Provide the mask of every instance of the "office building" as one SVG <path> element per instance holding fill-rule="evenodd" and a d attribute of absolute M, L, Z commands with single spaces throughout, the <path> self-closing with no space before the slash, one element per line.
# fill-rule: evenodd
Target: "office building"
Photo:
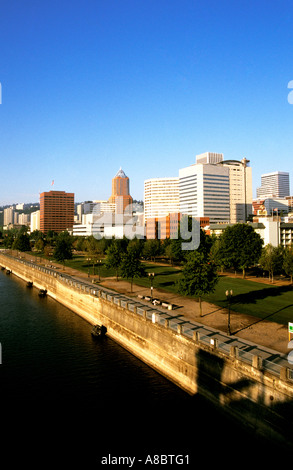
<path fill-rule="evenodd" d="M 36 211 L 31 213 L 30 216 L 30 230 L 31 234 L 34 230 L 40 230 L 40 210 L 38 210 Z"/>
<path fill-rule="evenodd" d="M 272 197 L 264 199 L 257 199 L 253 200 L 253 215 L 262 215 L 275 216 L 288 214 L 289 210 L 289 198 L 283 198 Z"/>
<path fill-rule="evenodd" d="M 40 198 L 40 230 L 46 234 L 50 230 L 58 233 L 66 230 L 70 230 L 73 228 L 74 220 L 74 193 L 67 193 L 64 191 L 50 191 L 41 193 Z"/>
<path fill-rule="evenodd" d="M 12 207 L 4 209 L 4 219 L 3 224 L 4 222 L 4 226 L 8 226 L 9 224 L 13 224 L 14 222 L 14 209 L 15 208 Z"/>
<path fill-rule="evenodd" d="M 289 173 L 285 172 L 275 171 L 277 172 L 268 173 L 261 176 L 261 186 L 257 188 L 257 198 L 265 199 L 269 197 L 275 197 L 282 198 L 290 196 L 290 192 Z"/>
<path fill-rule="evenodd" d="M 204 164 L 215 164 L 219 163 L 223 161 L 223 155 L 222 153 L 206 152 L 196 156 L 196 163 L 199 164 L 199 163 Z"/>
<path fill-rule="evenodd" d="M 109 204 L 115 204 L 115 212 L 118 214 L 132 214 L 132 202 L 133 200 L 130 194 L 129 189 L 129 179 L 121 168 L 120 169 L 112 180 L 112 193 L 109 199 Z"/>
<path fill-rule="evenodd" d="M 237 160 L 223 160 L 217 164 L 229 169 L 230 191 L 230 223 L 245 222 L 252 213 L 252 202 L 253 198 L 252 179 L 252 170 L 247 159 L 243 158 L 241 161 Z"/>
<path fill-rule="evenodd" d="M 135 237 L 140 238 L 144 238 L 144 228 L 138 216 L 127 215 L 114 213 L 111 211 L 100 213 L 101 214 L 94 213 L 82 215 L 82 224 L 74 224 L 72 232 L 74 236 L 93 236 L 98 239 L 105 237 L 111 239 L 112 237 L 119 238 L 125 237 L 131 239 Z"/>
<path fill-rule="evenodd" d="M 210 153 L 208 153 L 198 160 L 203 163 L 197 163 L 185 168 L 179 170 L 179 203 L 180 213 L 189 215 L 198 218 L 209 218 L 211 223 L 220 222 L 230 222 L 230 191 L 229 168 L 225 166 L 221 166 L 216 164 L 206 163 Z M 218 164 L 221 160 L 221 154 L 215 154 L 219 156 L 215 159 Z"/>
<path fill-rule="evenodd" d="M 18 213 L 18 218 L 17 222 L 15 220 L 15 223 L 17 223 L 20 225 L 30 225 L 30 214 L 20 213 L 19 215 Z"/>
<path fill-rule="evenodd" d="M 165 177 L 163 178 L 155 178 L 149 179 L 144 182 L 144 214 L 145 220 L 152 218 L 161 218 L 166 216 L 171 213 L 179 213 L 179 177 Z"/>

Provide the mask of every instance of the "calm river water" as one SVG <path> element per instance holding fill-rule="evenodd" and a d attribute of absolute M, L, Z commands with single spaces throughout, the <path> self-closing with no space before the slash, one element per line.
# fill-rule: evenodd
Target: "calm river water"
<path fill-rule="evenodd" d="M 207 468 L 231 458 L 251 459 L 250 453 L 256 450 L 261 455 L 274 451 L 271 445 L 257 439 L 201 397 L 189 395 L 150 368 L 109 338 L 99 341 L 93 340 L 90 333 L 91 325 L 49 297 L 39 299 L 37 289 L 27 288 L 24 281 L 0 271 L 0 340 L 2 348 L 2 362 L 0 366 L 1 408 L 1 456 L 6 449 L 10 462 L 8 469 L 14 464 L 29 464 L 35 468 L 72 468 L 74 463 L 79 465 L 75 468 L 107 468 L 105 457 L 117 466 L 115 459 L 122 456 L 137 457 L 132 467 L 159 466 L 158 460 L 151 462 L 149 455 L 188 455 L 181 464 L 178 457 L 176 466 L 199 467 L 198 458 L 204 455 Z M 120 466 L 130 467 L 131 463 L 126 460 L 120 461 Z"/>

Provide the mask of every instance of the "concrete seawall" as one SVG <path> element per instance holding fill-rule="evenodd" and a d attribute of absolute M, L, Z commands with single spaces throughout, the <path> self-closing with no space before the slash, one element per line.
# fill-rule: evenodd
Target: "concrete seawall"
<path fill-rule="evenodd" d="M 34 287 L 47 290 L 47 294 L 92 324 L 103 324 L 107 329 L 107 335 L 157 371 L 191 394 L 201 393 L 215 403 L 224 407 L 226 411 L 239 418 L 258 433 L 268 435 L 286 446 L 293 443 L 293 434 L 291 428 L 291 419 L 293 408 L 293 382 L 290 369 L 283 366 L 274 371 L 268 370 L 258 356 L 254 355 L 250 358 L 241 354 L 231 337 L 219 344 L 215 331 L 207 338 L 200 337 L 197 328 L 187 330 L 183 328 L 182 323 L 167 319 L 167 314 L 136 304 L 134 300 L 125 296 L 78 280 L 49 268 L 15 258 L 4 253 L 0 253 L 0 265 L 23 280 L 32 282 Z"/>

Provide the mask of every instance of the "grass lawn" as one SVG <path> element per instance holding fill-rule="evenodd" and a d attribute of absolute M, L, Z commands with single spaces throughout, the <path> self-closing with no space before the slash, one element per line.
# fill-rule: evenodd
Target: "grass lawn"
<path fill-rule="evenodd" d="M 293 321 L 293 289 L 290 285 L 280 286 L 262 283 L 244 279 L 225 276 L 220 276 L 214 293 L 204 296 L 203 299 L 216 305 L 222 307 L 227 307 L 226 290 L 233 290 L 233 295 L 231 309 L 240 313 L 252 315 L 259 318 L 265 318 L 285 325 L 289 321 Z M 180 278 L 181 274 L 180 270 L 174 268 L 154 265 L 149 263 L 145 266 L 147 271 L 155 273 L 154 287 L 162 289 L 171 292 L 176 292 L 175 284 L 176 280 Z M 135 283 L 144 286 L 150 286 L 150 281 L 147 277 L 143 279 L 135 279 Z"/>
<path fill-rule="evenodd" d="M 265 318 L 280 323 L 285 324 L 289 321 L 293 321 L 293 289 L 290 285 L 282 286 L 271 285 L 233 277 L 221 276 L 218 284 L 214 293 L 205 296 L 205 300 L 219 306 L 226 307 L 227 303 L 225 292 L 232 289 L 233 295 L 231 309 L 237 312 L 252 315 L 261 318 Z"/>

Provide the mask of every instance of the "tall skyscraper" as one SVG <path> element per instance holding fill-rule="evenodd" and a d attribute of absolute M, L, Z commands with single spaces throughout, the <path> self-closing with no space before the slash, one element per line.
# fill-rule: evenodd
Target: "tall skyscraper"
<path fill-rule="evenodd" d="M 289 172 L 283 172 L 277 171 L 272 173 L 263 174 L 261 177 L 261 186 L 257 188 L 257 198 L 280 197 L 286 197 L 290 195 Z"/>
<path fill-rule="evenodd" d="M 230 223 L 247 222 L 248 216 L 253 213 L 252 206 L 253 195 L 252 184 L 252 170 L 247 159 L 243 158 L 241 161 L 235 160 L 223 160 L 217 164 L 229 169 L 230 189 Z"/>
<path fill-rule="evenodd" d="M 210 223 L 223 222 L 230 222 L 230 191 L 229 168 L 209 163 L 197 163 L 179 170 L 179 190 L 180 212 L 198 218 L 209 217 Z M 204 162 L 207 160 L 201 160 Z"/>
<path fill-rule="evenodd" d="M 125 175 L 124 171 L 120 167 L 120 169 L 112 180 L 112 194 L 109 199 L 109 203 L 116 205 L 116 214 L 132 214 L 132 202 L 133 200 L 130 194 L 129 189 L 129 178 Z"/>
<path fill-rule="evenodd" d="M 43 233 L 47 233 L 50 230 L 57 232 L 61 232 L 73 228 L 74 218 L 74 193 L 67 193 L 64 191 L 51 191 L 47 192 L 40 193 L 40 229 Z"/>

